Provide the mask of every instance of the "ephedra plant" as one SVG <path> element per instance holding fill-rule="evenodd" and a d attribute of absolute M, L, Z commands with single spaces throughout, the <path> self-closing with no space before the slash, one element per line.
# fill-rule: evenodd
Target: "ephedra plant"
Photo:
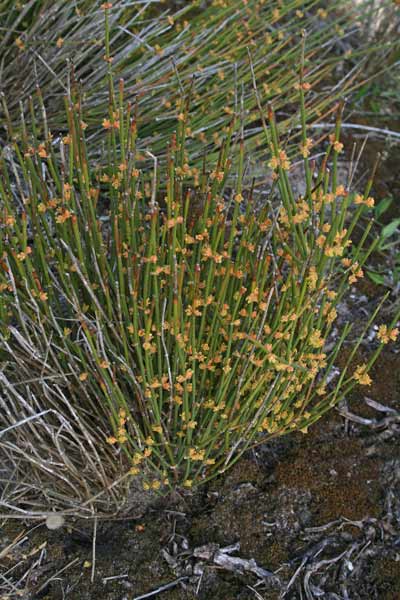
<path fill-rule="evenodd" d="M 99 124 L 107 151 L 100 163 L 88 158 L 82 104 L 73 92 L 65 104 L 70 132 L 55 144 L 45 122 L 17 137 L 9 124 L 9 152 L 1 161 L 0 206 L 0 331 L 2 451 L 19 484 L 6 506 L 27 516 L 49 506 L 85 515 L 122 509 L 133 490 L 160 491 L 195 488 L 228 469 L 246 450 L 263 441 L 298 430 L 304 432 L 356 385 L 370 385 L 369 371 L 383 344 L 398 335 L 393 323 L 380 329 L 381 343 L 367 362 L 349 369 L 361 340 L 354 346 L 339 377 L 332 379 L 332 369 L 351 325 L 332 337 L 338 303 L 351 284 L 361 277 L 368 251 L 360 255 L 370 227 L 350 253 L 352 234 L 362 212 L 371 207 L 370 182 L 362 194 L 354 194 L 337 182 L 337 158 L 342 149 L 339 118 L 322 161 L 310 166 L 311 141 L 307 136 L 304 94 L 309 86 L 301 80 L 299 87 L 303 130 L 299 156 L 304 162 L 304 194 L 295 195 L 289 162 L 271 108 L 260 109 L 269 156 L 264 168 L 272 172 L 273 188 L 268 202 L 259 207 L 244 177 L 245 149 L 235 117 L 221 125 L 222 144 L 218 160 L 199 169 L 188 164 L 184 138 L 191 119 L 188 102 L 176 122 L 176 132 L 167 148 L 165 164 L 137 152 L 137 126 L 134 108 L 123 103 L 123 82 Z M 142 168 L 149 158 L 154 168 Z"/>

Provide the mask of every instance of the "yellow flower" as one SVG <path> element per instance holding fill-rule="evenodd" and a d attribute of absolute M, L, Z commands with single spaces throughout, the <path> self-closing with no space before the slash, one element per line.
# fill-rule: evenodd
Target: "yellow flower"
<path fill-rule="evenodd" d="M 143 456 L 138 452 L 135 452 L 132 459 L 133 464 L 136 465 L 140 464 L 143 460 Z"/>
<path fill-rule="evenodd" d="M 7 215 L 4 221 L 6 226 L 13 227 L 11 226 L 15 225 L 16 221 L 15 217 L 12 215 Z"/>
<path fill-rule="evenodd" d="M 318 281 L 318 274 L 316 269 L 315 266 L 311 266 L 309 270 L 309 274 L 307 278 L 307 282 L 308 284 L 311 289 L 315 289 Z"/>
<path fill-rule="evenodd" d="M 276 155 L 272 157 L 268 164 L 269 167 L 273 169 L 278 169 L 276 168 L 280 167 L 284 170 L 289 170 L 290 166 L 290 161 L 289 161 L 285 151 L 284 150 L 280 150 L 279 149 L 277 157 Z"/>
<path fill-rule="evenodd" d="M 274 8 L 276 9 L 273 9 L 272 13 L 274 20 L 274 21 L 279 20 L 280 16 L 280 12 L 278 8 Z"/>
<path fill-rule="evenodd" d="M 43 144 L 39 144 L 38 151 L 38 155 L 42 158 L 47 158 L 48 156 L 47 151 L 46 153 L 45 145 Z"/>
<path fill-rule="evenodd" d="M 337 316 L 337 312 L 335 308 L 334 308 L 330 310 L 327 316 L 327 320 L 328 324 L 330 324 L 336 320 Z"/>
<path fill-rule="evenodd" d="M 284 150 L 280 150 L 279 152 L 279 156 L 280 162 L 282 169 L 287 170 L 290 168 L 290 163 Z"/>
<path fill-rule="evenodd" d="M 224 177 L 224 171 L 218 170 L 216 170 L 212 172 L 211 171 L 210 178 L 212 180 L 216 179 L 220 184 L 223 181 Z"/>
<path fill-rule="evenodd" d="M 20 51 L 24 50 L 25 48 L 25 44 L 21 38 L 22 37 L 17 37 L 15 41 L 16 46 L 18 47 Z"/>
<path fill-rule="evenodd" d="M 253 291 L 247 296 L 246 301 L 248 303 L 258 302 L 259 291 L 258 287 L 255 287 Z"/>
<path fill-rule="evenodd" d="M 189 452 L 189 456 L 192 460 L 197 461 L 201 461 L 204 459 L 205 451 L 206 450 L 202 450 L 198 451 L 196 449 L 192 448 L 190 448 Z"/>
<path fill-rule="evenodd" d="M 309 91 L 311 89 L 311 85 L 309 82 L 305 82 L 301 83 L 301 84 L 297 82 L 294 86 L 294 87 L 296 90 L 300 90 L 301 89 L 305 91 Z"/>
<path fill-rule="evenodd" d="M 307 138 L 304 143 L 300 145 L 300 152 L 304 158 L 307 158 L 310 154 L 310 150 L 313 144 L 313 143 L 312 139 L 308 138 Z"/>
<path fill-rule="evenodd" d="M 56 223 L 62 224 L 70 218 L 72 217 L 72 213 L 67 209 L 66 209 L 60 213 L 56 216 Z"/>
<path fill-rule="evenodd" d="M 314 330 L 310 336 L 309 341 L 311 346 L 315 348 L 321 348 L 324 344 L 325 340 L 321 337 L 321 333 L 320 330 Z"/>
<path fill-rule="evenodd" d="M 336 189 L 336 196 L 346 196 L 347 194 L 345 187 L 342 185 L 338 185 Z"/>
<path fill-rule="evenodd" d="M 374 198 L 370 197 L 364 198 L 364 196 L 359 194 L 357 194 L 354 199 L 354 203 L 358 205 L 363 204 L 371 208 L 375 205 L 375 201 Z"/>
<path fill-rule="evenodd" d="M 343 143 L 339 142 L 341 141 L 336 140 L 333 145 L 334 151 L 338 153 L 342 152 L 343 150 Z"/>
<path fill-rule="evenodd" d="M 30 247 L 28 246 L 25 250 L 17 254 L 16 256 L 18 260 L 19 261 L 23 262 L 32 251 Z"/>
<path fill-rule="evenodd" d="M 356 381 L 361 385 L 367 385 L 367 386 L 371 385 L 372 381 L 366 370 L 367 370 L 367 365 L 364 364 L 362 365 L 357 366 L 353 376 Z"/>
<path fill-rule="evenodd" d="M 398 336 L 399 332 L 398 328 L 396 328 L 389 330 L 387 326 L 388 325 L 381 325 L 378 329 L 377 337 L 383 344 L 387 344 L 391 341 L 396 341 L 396 340 Z"/>
<path fill-rule="evenodd" d="M 107 129 L 107 130 L 112 128 L 117 129 L 119 129 L 119 120 L 115 120 L 111 121 L 110 119 L 104 118 L 102 122 L 102 124 L 103 128 Z"/>

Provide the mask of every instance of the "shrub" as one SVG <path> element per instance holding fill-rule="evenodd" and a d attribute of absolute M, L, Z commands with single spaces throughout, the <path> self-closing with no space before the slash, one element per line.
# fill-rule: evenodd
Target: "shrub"
<path fill-rule="evenodd" d="M 5 32 L 0 41 L 2 60 L 0 90 L 5 94 L 12 123 L 17 127 L 22 109 L 25 120 L 29 123 L 38 85 L 43 95 L 49 124 L 54 132 L 67 127 L 62 100 L 68 86 L 66 66 L 68 61 L 74 66 L 74 77 L 82 86 L 86 101 L 87 142 L 92 152 L 98 152 L 100 146 L 96 125 L 108 110 L 107 76 L 111 59 L 115 76 L 125 80 L 126 95 L 131 100 L 137 97 L 140 111 L 140 143 L 158 155 L 164 152 L 172 132 L 176 114 L 181 112 L 181 86 L 187 88 L 195 78 L 195 88 L 192 96 L 191 153 L 198 156 L 207 148 L 220 143 L 221 121 L 223 113 L 242 101 L 244 110 L 248 112 L 246 136 L 253 139 L 252 158 L 259 154 L 259 147 L 263 142 L 258 120 L 247 59 L 247 47 L 252 50 L 255 72 L 265 101 L 273 101 L 275 107 L 290 117 L 297 102 L 295 88 L 301 49 L 298 43 L 299 32 L 304 29 L 307 33 L 306 61 L 313 90 L 308 103 L 309 118 L 321 120 L 325 118 L 334 100 L 349 94 L 365 76 L 365 63 L 371 54 L 379 67 L 370 66 L 369 76 L 381 68 L 392 45 L 371 44 L 362 34 L 357 36 L 355 30 L 374 17 L 374 10 L 369 0 L 364 0 L 356 10 L 348 0 L 342 0 L 327 11 L 320 0 L 264 1 L 256 0 L 196 1 L 185 2 L 183 8 L 175 11 L 163 2 L 124 2 L 102 3 L 86 0 L 72 3 L 68 0 L 39 0 L 27 5 L 10 0 L 1 0 L 0 23 Z M 324 84 L 342 70 L 345 64 L 352 73 L 334 87 Z M 353 34 L 354 48 L 348 43 L 350 29 Z M 107 32 L 104 36 L 104 16 L 107 23 Z M 386 0 L 379 5 L 389 5 L 392 1 Z"/>
<path fill-rule="evenodd" d="M 14 501 L 27 504 L 33 488 L 43 504 L 89 513 L 96 504 L 100 511 L 119 510 L 130 489 L 161 490 L 196 487 L 226 470 L 248 449 L 262 441 L 297 430 L 305 431 L 358 383 L 369 385 L 369 370 L 380 350 L 380 344 L 368 362 L 350 373 L 348 367 L 362 340 L 357 341 L 338 380 L 332 380 L 334 362 L 351 326 L 347 324 L 339 336 L 332 333 L 338 303 L 352 282 L 362 277 L 361 251 L 370 227 L 350 254 L 351 234 L 362 212 L 372 205 L 370 182 L 363 194 L 354 195 L 337 181 L 337 158 L 342 149 L 339 117 L 324 157 L 318 167 L 310 164 L 309 153 L 313 142 L 307 136 L 304 93 L 309 87 L 301 78 L 302 141 L 300 151 L 304 165 L 304 192 L 296 196 L 284 144 L 278 137 L 274 113 L 269 106 L 263 128 L 270 153 L 273 187 L 268 201 L 260 206 L 244 177 L 245 149 L 235 117 L 220 130 L 224 138 L 217 162 L 199 169 L 188 164 L 184 138 L 190 122 L 188 101 L 178 119 L 165 164 L 136 151 L 137 127 L 134 108 L 124 105 L 122 81 L 116 98 L 111 95 L 109 115 L 104 115 L 101 128 L 107 150 L 101 162 L 88 158 L 82 105 L 74 90 L 67 101 L 68 134 L 58 143 L 53 140 L 45 121 L 40 125 L 45 137 L 38 137 L 39 124 L 10 142 L 9 155 L 1 161 L 0 206 L 0 350 L 2 391 L 3 447 L 25 485 Z M 393 324 L 382 333 L 382 343 L 396 336 Z M 235 145 L 239 146 L 235 161 L 230 160 Z M 147 157 L 154 166 L 144 168 Z"/>

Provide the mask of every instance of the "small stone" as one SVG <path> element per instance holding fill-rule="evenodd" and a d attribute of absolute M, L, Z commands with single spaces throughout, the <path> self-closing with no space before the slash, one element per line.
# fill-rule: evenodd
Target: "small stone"
<path fill-rule="evenodd" d="M 375 456 L 378 452 L 378 448 L 377 450 L 376 446 L 370 446 L 370 447 L 366 449 L 366 455 L 370 457 Z"/>
<path fill-rule="evenodd" d="M 349 572 L 352 572 L 354 570 L 354 566 L 352 562 L 348 560 L 345 563 L 347 568 Z"/>
<path fill-rule="evenodd" d="M 65 521 L 65 519 L 63 515 L 55 513 L 51 513 L 47 516 L 46 521 L 46 525 L 49 530 L 55 530 L 60 528 L 64 525 Z"/>

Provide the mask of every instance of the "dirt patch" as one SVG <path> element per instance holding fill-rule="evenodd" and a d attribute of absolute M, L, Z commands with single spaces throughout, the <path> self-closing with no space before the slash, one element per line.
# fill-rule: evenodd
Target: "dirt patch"
<path fill-rule="evenodd" d="M 289 485 L 303 490 L 307 490 L 312 494 L 313 502 L 312 510 L 315 524 L 320 525 L 327 521 L 343 517 L 353 520 L 360 520 L 368 515 L 376 517 L 379 513 L 379 499 L 381 491 L 379 480 L 379 473 L 382 466 L 378 460 L 366 457 L 361 441 L 357 439 L 342 439 L 338 438 L 325 443 L 316 443 L 313 447 L 308 444 L 300 447 L 278 466 L 276 471 L 277 485 Z"/>
<path fill-rule="evenodd" d="M 399 600 L 400 596 L 400 566 L 398 557 L 384 557 L 376 559 L 372 564 L 370 580 L 375 581 L 380 590 L 381 596 L 381 600 Z"/>

